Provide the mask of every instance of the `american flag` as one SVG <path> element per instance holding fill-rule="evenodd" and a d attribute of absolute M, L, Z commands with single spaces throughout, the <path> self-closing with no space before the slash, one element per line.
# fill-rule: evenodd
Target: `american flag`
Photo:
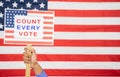
<path fill-rule="evenodd" d="M 120 77 L 120 0 L 48 0 L 48 10 L 51 11 L 55 11 L 55 20 L 54 32 L 55 30 L 54 37 L 54 46 L 34 46 L 37 52 L 39 62 L 43 69 L 45 70 L 49 77 Z M 3 0 L 1 1 L 0 2 L 0 9 L 2 8 L 0 15 L 1 30 L 0 37 L 0 73 L 1 77 L 12 76 L 24 76 L 25 74 L 25 65 L 23 62 L 22 56 L 24 46 L 22 45 L 18 45 L 14 44 L 12 45 L 4 44 L 3 42 L 4 38 L 3 19 L 4 14 L 3 12 L 4 8 L 7 8 L 4 4 L 9 1 L 8 8 L 16 8 L 14 4 L 14 7 L 12 4 L 16 2 L 19 6 L 15 5 L 20 8 L 26 9 L 28 1 L 28 0 Z M 42 0 L 29 0 L 30 8 L 35 9 L 34 5 L 39 6 L 40 3 L 36 3 Z M 34 75 L 33 71 L 31 75 Z M 22 5 L 24 2 L 24 6 Z"/>

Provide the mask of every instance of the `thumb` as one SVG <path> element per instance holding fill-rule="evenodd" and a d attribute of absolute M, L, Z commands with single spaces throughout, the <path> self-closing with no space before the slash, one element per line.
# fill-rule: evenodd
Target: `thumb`
<path fill-rule="evenodd" d="M 38 62 L 37 61 L 37 57 L 35 49 L 32 49 L 31 53 L 32 51 L 32 58 L 31 56 L 32 63 Z"/>
<path fill-rule="evenodd" d="M 31 54 L 32 52 L 31 58 L 31 63 L 32 61 L 31 65 L 31 68 L 33 68 L 35 63 L 37 63 L 37 58 L 35 49 L 32 49 Z"/>
<path fill-rule="evenodd" d="M 34 48 L 33 47 L 31 51 L 32 55 L 36 55 L 36 52 Z"/>

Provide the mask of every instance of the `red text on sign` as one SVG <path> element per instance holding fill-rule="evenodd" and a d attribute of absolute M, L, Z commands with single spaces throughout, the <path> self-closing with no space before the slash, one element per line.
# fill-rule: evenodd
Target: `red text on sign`
<path fill-rule="evenodd" d="M 33 37 L 37 37 L 37 32 L 29 32 L 25 31 L 27 32 L 19 32 L 19 35 L 22 36 L 27 36 L 30 37 L 28 36 Z"/>

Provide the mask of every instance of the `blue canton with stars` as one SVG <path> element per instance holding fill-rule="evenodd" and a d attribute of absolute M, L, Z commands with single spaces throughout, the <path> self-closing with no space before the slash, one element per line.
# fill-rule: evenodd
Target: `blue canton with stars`
<path fill-rule="evenodd" d="M 19 9 L 34 10 L 47 10 L 48 6 L 48 0 L 0 0 L 0 29 L 1 31 L 4 30 L 4 13 L 5 9 Z M 14 17 L 14 15 L 12 19 L 12 14 L 13 16 L 12 12 L 16 12 L 11 10 L 9 11 L 6 12 L 6 16 L 10 17 L 9 18 L 6 22 L 7 26 L 6 24 L 6 27 L 11 27 L 9 26 L 14 27 L 13 23 Z M 18 14 L 18 12 L 22 12 L 22 10 L 20 11 L 15 11 L 17 12 L 13 14 Z M 10 12 L 12 13 L 9 13 Z"/>
<path fill-rule="evenodd" d="M 27 15 L 27 11 L 25 10 L 7 10 L 6 13 L 6 27 L 9 28 L 14 28 L 14 19 L 15 15 L 25 15 L 23 16 Z"/>

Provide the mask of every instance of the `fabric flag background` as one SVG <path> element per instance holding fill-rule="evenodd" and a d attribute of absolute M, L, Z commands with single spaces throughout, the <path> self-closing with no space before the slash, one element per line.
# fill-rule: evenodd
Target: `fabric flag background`
<path fill-rule="evenodd" d="M 0 53 L 0 77 L 15 76 L 13 77 L 19 76 L 21 76 L 20 77 L 25 75 L 25 65 L 23 62 L 22 56 L 24 46 L 20 45 L 12 45 L 4 44 L 3 42 L 4 38 L 4 34 L 3 21 L 4 14 L 3 12 L 4 8 L 9 8 L 30 9 L 39 10 L 48 7 L 48 11 L 49 10 L 55 11 L 55 21 L 54 32 L 55 30 L 54 39 L 54 46 L 34 46 L 37 52 L 38 56 L 39 63 L 40 63 L 42 67 L 50 77 L 91 77 L 89 76 L 96 77 L 120 77 L 120 0 L 49 0 L 47 6 L 44 6 L 44 2 L 39 2 L 42 0 L 0 0 Z M 31 75 L 34 75 L 33 71 Z"/>

